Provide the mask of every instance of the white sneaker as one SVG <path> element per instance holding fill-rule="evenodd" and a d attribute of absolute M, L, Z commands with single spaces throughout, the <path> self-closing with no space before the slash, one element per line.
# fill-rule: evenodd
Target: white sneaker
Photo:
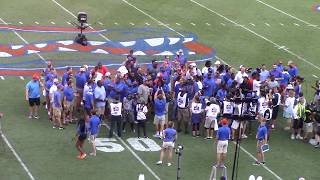
<path fill-rule="evenodd" d="M 96 153 L 90 153 L 91 156 L 96 156 Z"/>
<path fill-rule="evenodd" d="M 244 139 L 248 138 L 244 133 L 242 136 L 243 140 Z"/>
<path fill-rule="evenodd" d="M 163 162 L 161 161 L 159 161 L 155 164 L 160 165 L 162 165 Z"/>
<path fill-rule="evenodd" d="M 275 129 L 275 125 L 273 123 L 271 126 L 272 129 Z"/>
<path fill-rule="evenodd" d="M 33 119 L 31 118 L 34 116 L 30 115 L 28 117 L 29 119 Z"/>
<path fill-rule="evenodd" d="M 296 137 L 296 139 L 302 140 L 304 138 L 302 137 L 298 134 Z"/>
<path fill-rule="evenodd" d="M 169 168 L 172 164 L 171 163 L 167 163 L 167 165 Z"/>
<path fill-rule="evenodd" d="M 292 134 L 291 137 L 292 140 L 296 139 L 295 138 L 294 134 Z"/>
<path fill-rule="evenodd" d="M 153 137 L 159 138 L 160 137 L 159 134 L 154 134 Z"/>
<path fill-rule="evenodd" d="M 34 116 L 35 119 L 39 119 L 39 116 L 37 115 Z"/>

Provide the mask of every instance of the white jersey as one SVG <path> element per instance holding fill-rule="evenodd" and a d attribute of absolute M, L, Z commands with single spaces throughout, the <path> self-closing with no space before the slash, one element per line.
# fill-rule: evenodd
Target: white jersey
<path fill-rule="evenodd" d="M 142 104 L 137 104 L 136 106 L 137 116 L 137 120 L 146 120 L 146 114 L 148 111 L 148 109 L 146 105 Z"/>
<path fill-rule="evenodd" d="M 232 115 L 233 113 L 234 108 L 233 107 L 233 103 L 228 101 L 223 101 L 223 114 Z"/>
<path fill-rule="evenodd" d="M 258 108 L 259 113 L 260 112 L 265 111 L 268 107 L 268 103 L 265 97 L 260 97 L 258 100 L 259 107 Z"/>
<path fill-rule="evenodd" d="M 244 79 L 244 77 L 248 77 L 248 76 L 245 72 L 243 73 L 242 74 L 240 70 L 236 75 L 234 80 L 238 83 L 238 87 L 241 83 L 242 85 L 242 83 Z"/>
<path fill-rule="evenodd" d="M 285 110 L 288 112 L 293 112 L 294 107 L 295 99 L 294 97 L 287 97 L 285 101 Z"/>
<path fill-rule="evenodd" d="M 212 104 L 209 106 L 207 106 L 205 110 L 206 110 L 206 116 L 208 117 L 212 117 L 217 118 L 217 117 L 220 112 L 220 107 L 216 104 Z"/>
<path fill-rule="evenodd" d="M 110 103 L 111 115 L 116 116 L 121 116 L 122 114 L 122 104 L 121 102 L 115 103 L 111 102 L 113 103 Z"/>
<path fill-rule="evenodd" d="M 201 81 L 197 81 L 196 83 L 197 83 L 199 90 L 199 91 L 203 89 L 203 85 Z"/>
<path fill-rule="evenodd" d="M 49 95 L 51 103 L 55 102 L 54 101 L 53 97 L 54 99 L 54 95 L 53 95 L 56 90 L 57 92 L 57 87 L 54 83 L 50 88 L 49 91 Z"/>
<path fill-rule="evenodd" d="M 187 94 L 186 92 L 181 98 L 181 92 L 179 92 L 177 98 L 177 103 L 179 108 L 187 108 L 188 107 L 188 103 Z"/>
<path fill-rule="evenodd" d="M 256 95 L 259 96 L 260 96 L 260 90 L 261 82 L 256 80 L 253 80 L 253 89 L 251 90 L 256 91 Z"/>
<path fill-rule="evenodd" d="M 191 112 L 194 114 L 198 114 L 202 112 L 202 104 L 200 103 L 192 102 L 191 107 Z"/>

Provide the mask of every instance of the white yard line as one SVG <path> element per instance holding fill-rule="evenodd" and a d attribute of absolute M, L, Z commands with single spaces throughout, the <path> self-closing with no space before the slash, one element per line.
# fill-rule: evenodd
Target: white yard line
<path fill-rule="evenodd" d="M 98 23 L 99 25 L 103 25 L 103 23 L 99 21 Z"/>
<path fill-rule="evenodd" d="M 249 23 L 250 25 L 255 26 L 255 24 L 251 23 Z"/>
<path fill-rule="evenodd" d="M 63 6 L 55 0 L 51 0 L 51 1 L 61 8 L 66 12 L 72 16 L 73 17 L 77 19 L 77 16 Z M 99 37 L 100 36 L 104 39 L 108 41 L 112 41 L 110 39 L 103 35 L 104 34 L 99 33 Z M 92 26 L 89 26 L 89 28 L 94 29 Z"/>
<path fill-rule="evenodd" d="M 35 20 L 35 24 L 39 25 L 38 24 L 40 23 L 36 21 Z"/>
<path fill-rule="evenodd" d="M 115 25 L 120 25 L 116 22 L 114 22 Z"/>
<path fill-rule="evenodd" d="M 211 26 L 211 24 L 210 23 L 206 23 L 207 26 Z"/>
<path fill-rule="evenodd" d="M 144 23 L 148 26 L 150 25 L 148 22 Z"/>
<path fill-rule="evenodd" d="M 22 22 L 17 22 L 22 25 L 24 23 Z"/>
<path fill-rule="evenodd" d="M 265 25 L 270 27 L 270 24 L 266 23 L 264 23 Z"/>
<path fill-rule="evenodd" d="M 261 165 L 261 166 L 275 177 L 279 180 L 282 180 L 282 178 L 278 175 L 265 165 Z M 250 153 L 244 148 L 241 146 L 239 146 L 242 151 L 244 152 L 250 157 L 256 161 L 258 160 L 254 157 L 256 156 L 254 156 Z M 236 144 L 234 141 L 233 143 L 236 145 Z"/>
<path fill-rule="evenodd" d="M 259 34 L 252 30 L 247 27 L 243 26 L 236 22 L 230 19 L 215 11 L 209 8 L 204 5 L 197 2 L 193 0 L 188 0 L 195 4 L 203 8 L 216 15 L 233 24 L 241 27 L 245 30 L 264 40 L 274 45 L 275 46 L 280 47 L 282 46 L 278 44 L 267 38 L 262 35 Z M 282 49 L 283 51 L 288 53 L 289 54 L 290 54 L 298 59 L 303 61 L 307 63 L 317 69 L 320 70 L 320 67 L 311 62 L 304 58 L 291 51 L 287 49 Z"/>
<path fill-rule="evenodd" d="M 313 77 L 318 78 L 319 78 L 319 77 L 313 74 L 312 75 Z"/>
<path fill-rule="evenodd" d="M 55 25 L 55 22 L 51 21 L 51 24 Z"/>
<path fill-rule="evenodd" d="M 309 22 L 296 17 L 297 16 L 294 16 L 277 8 L 266 3 L 260 0 L 256 0 L 257 2 L 262 4 L 272 9 L 288 16 L 305 24 L 309 26 L 316 27 L 314 28 L 320 29 L 320 28 Z"/>
<path fill-rule="evenodd" d="M 125 0 L 122 0 L 123 2 L 132 7 L 143 14 L 149 17 L 149 18 L 162 25 L 174 32 L 175 32 L 179 35 L 183 37 L 184 37 L 184 35 L 177 31 L 172 28 L 166 24 L 165 24 L 152 16 L 138 8 L 132 4 Z"/>
<path fill-rule="evenodd" d="M 19 79 L 24 80 L 24 77 L 22 76 L 19 77 L 21 78 Z"/>
<path fill-rule="evenodd" d="M 294 23 L 295 26 L 301 26 L 297 23 Z"/>
<path fill-rule="evenodd" d="M 11 144 L 7 138 L 2 131 L 1 126 L 0 124 L 0 133 L 3 140 L 9 148 L 14 155 L 17 160 L 23 168 L 24 170 L 28 175 L 31 180 L 35 180 L 34 176 L 32 174 L 25 164 L 20 157 Z"/>
<path fill-rule="evenodd" d="M 131 22 L 129 24 L 132 26 L 136 25 L 135 24 Z"/>
<path fill-rule="evenodd" d="M 282 23 L 278 23 L 282 26 L 284 26 L 284 24 Z"/>
<path fill-rule="evenodd" d="M 225 26 L 225 24 L 223 23 L 219 23 L 223 26 Z"/>
<path fill-rule="evenodd" d="M 176 25 L 180 26 L 181 24 L 180 23 L 176 23 Z"/>
<path fill-rule="evenodd" d="M 190 23 L 192 26 L 196 26 L 196 24 L 192 22 Z"/>
<path fill-rule="evenodd" d="M 25 44 L 29 44 L 30 43 L 26 40 L 18 33 L 14 30 L 11 31 L 22 40 Z M 43 62 L 47 64 L 47 60 L 46 62 L 45 58 L 42 57 L 39 53 L 35 53 Z M 3 24 L 8 25 L 7 21 L 6 23 L 1 17 L 0 20 Z"/>

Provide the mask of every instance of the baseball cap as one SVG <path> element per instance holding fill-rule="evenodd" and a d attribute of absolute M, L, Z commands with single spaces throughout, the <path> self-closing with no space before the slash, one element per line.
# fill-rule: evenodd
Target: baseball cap
<path fill-rule="evenodd" d="M 107 77 L 108 77 L 112 74 L 110 72 L 106 72 L 105 75 Z"/>
<path fill-rule="evenodd" d="M 225 117 L 223 120 L 222 118 L 221 124 L 224 125 L 228 125 L 228 121 Z"/>
<path fill-rule="evenodd" d="M 195 67 L 197 66 L 196 63 L 194 63 L 194 62 L 190 64 L 190 66 Z"/>
<path fill-rule="evenodd" d="M 40 77 L 38 76 L 40 75 L 34 74 L 32 75 L 32 79 L 37 80 L 39 80 Z"/>
<path fill-rule="evenodd" d="M 56 78 L 54 79 L 53 80 L 54 83 L 58 83 L 60 81 Z"/>
<path fill-rule="evenodd" d="M 218 59 L 214 64 L 216 65 L 220 65 L 221 63 Z"/>
<path fill-rule="evenodd" d="M 290 83 L 287 87 L 288 90 L 293 90 L 294 88 Z"/>
<path fill-rule="evenodd" d="M 289 62 L 288 60 L 288 65 L 292 64 L 294 62 L 290 60 Z"/>

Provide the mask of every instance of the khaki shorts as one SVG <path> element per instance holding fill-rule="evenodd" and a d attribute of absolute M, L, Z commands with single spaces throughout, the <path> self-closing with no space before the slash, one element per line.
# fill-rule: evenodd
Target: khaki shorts
<path fill-rule="evenodd" d="M 163 143 L 162 147 L 165 148 L 173 148 L 174 146 L 174 142 L 163 142 Z"/>
<path fill-rule="evenodd" d="M 226 141 L 218 141 L 217 146 L 217 153 L 227 153 L 228 144 L 228 140 L 224 140 Z"/>
<path fill-rule="evenodd" d="M 64 108 L 65 112 L 72 112 L 73 110 L 73 102 L 71 101 L 72 102 L 68 101 L 64 101 Z"/>
<path fill-rule="evenodd" d="M 59 108 L 57 108 L 53 107 L 53 115 L 55 119 L 60 120 L 61 118 L 61 114 L 62 110 Z"/>
<path fill-rule="evenodd" d="M 99 115 L 103 115 L 105 111 L 105 106 L 101 107 L 96 107 L 96 108 L 97 113 L 96 113 L 99 117 Z"/>
<path fill-rule="evenodd" d="M 206 117 L 204 127 L 208 129 L 213 129 L 217 130 L 216 125 L 217 127 L 217 119 L 214 117 Z"/>
<path fill-rule="evenodd" d="M 83 88 L 76 88 L 76 91 L 82 99 L 83 96 Z"/>
<path fill-rule="evenodd" d="M 155 115 L 154 120 L 154 124 L 157 125 L 157 124 L 164 125 L 165 123 L 165 115 L 159 116 Z"/>
<path fill-rule="evenodd" d="M 262 147 L 264 144 L 262 140 L 260 141 L 259 139 L 257 142 L 257 151 L 258 153 L 262 153 Z"/>
<path fill-rule="evenodd" d="M 233 120 L 231 127 L 233 129 L 238 129 L 239 125 L 240 125 L 241 130 L 243 127 L 243 123 L 238 122 L 240 121 Z"/>

